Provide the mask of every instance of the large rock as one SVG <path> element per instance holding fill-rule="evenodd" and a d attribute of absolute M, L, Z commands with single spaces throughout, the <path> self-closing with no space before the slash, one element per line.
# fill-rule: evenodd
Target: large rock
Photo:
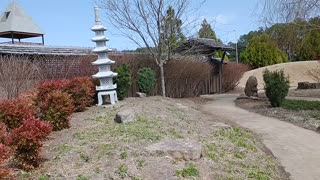
<path fill-rule="evenodd" d="M 181 140 L 166 140 L 161 142 L 160 142 L 147 147 L 146 149 L 150 152 L 153 152 L 159 154 L 163 154 L 168 155 L 175 159 L 180 160 L 185 160 L 187 161 L 200 159 L 202 154 L 202 149 L 201 144 L 195 141 Z"/>
<path fill-rule="evenodd" d="M 116 115 L 115 119 L 114 120 L 118 123 L 128 123 L 136 121 L 136 117 L 134 111 L 130 109 L 126 109 L 126 110 L 119 111 Z"/>
<path fill-rule="evenodd" d="M 247 81 L 246 84 L 245 88 L 244 92 L 245 90 L 245 95 L 249 97 L 257 97 L 258 95 L 258 87 L 257 89 L 258 83 L 257 78 L 254 76 L 250 76 Z"/>

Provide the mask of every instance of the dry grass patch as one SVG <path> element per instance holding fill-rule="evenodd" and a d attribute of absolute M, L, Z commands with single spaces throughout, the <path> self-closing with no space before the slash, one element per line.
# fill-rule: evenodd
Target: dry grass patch
<path fill-rule="evenodd" d="M 51 140 L 46 143 L 45 151 L 46 159 L 39 170 L 29 173 L 21 172 L 19 178 L 24 179 L 128 179 L 134 180 L 145 179 L 242 179 L 250 178 L 255 179 L 278 179 L 283 178 L 278 162 L 271 156 L 265 153 L 262 145 L 250 132 L 239 129 L 220 129 L 216 127 L 217 119 L 204 114 L 198 110 L 199 105 L 188 99 L 171 99 L 159 97 L 141 98 L 130 98 L 113 107 L 109 106 L 105 108 L 91 108 L 85 112 L 75 114 L 72 120 L 72 128 L 53 134 Z M 146 150 L 147 146 L 166 139 L 194 140 L 201 143 L 204 149 L 203 158 L 190 162 L 176 160 L 163 154 L 151 153 Z M 137 115 L 138 121 L 128 124 L 116 124 L 113 119 L 117 111 L 131 107 Z"/>

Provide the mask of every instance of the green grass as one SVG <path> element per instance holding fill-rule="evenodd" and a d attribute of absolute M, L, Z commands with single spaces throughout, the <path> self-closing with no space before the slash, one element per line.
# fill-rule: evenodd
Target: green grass
<path fill-rule="evenodd" d="M 122 179 L 123 178 L 128 177 L 128 167 L 125 165 L 120 165 L 115 172 L 115 173 L 120 175 Z"/>
<path fill-rule="evenodd" d="M 49 180 L 49 177 L 45 175 L 41 175 L 38 179 L 39 180 Z"/>
<path fill-rule="evenodd" d="M 177 170 L 176 173 L 177 176 L 181 176 L 185 178 L 190 177 L 199 177 L 200 174 L 198 169 L 192 164 L 190 164 L 189 167 L 186 168 L 181 170 Z"/>
<path fill-rule="evenodd" d="M 256 148 L 253 139 L 252 134 L 251 134 L 247 131 L 243 130 L 239 128 L 235 128 L 230 130 L 229 129 L 225 130 L 222 130 L 218 132 L 219 135 L 227 138 L 231 140 L 231 141 L 235 146 L 244 148 L 251 151 L 256 151 Z"/>
<path fill-rule="evenodd" d="M 81 175 L 80 175 L 78 176 L 77 176 L 76 180 L 89 180 L 89 178 L 85 176 Z"/>
<path fill-rule="evenodd" d="M 291 110 L 320 110 L 320 101 L 313 101 L 297 100 L 285 100 L 283 104 L 282 105 L 283 108 Z"/>
<path fill-rule="evenodd" d="M 128 157 L 127 152 L 122 152 L 120 155 L 121 160 L 122 159 L 126 159 Z"/>

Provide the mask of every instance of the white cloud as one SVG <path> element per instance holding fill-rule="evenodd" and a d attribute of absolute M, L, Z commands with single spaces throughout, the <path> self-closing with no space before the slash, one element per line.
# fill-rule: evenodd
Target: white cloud
<path fill-rule="evenodd" d="M 216 23 L 219 24 L 229 24 L 231 20 L 232 19 L 228 16 L 226 16 L 224 15 L 220 14 L 214 17 Z"/>

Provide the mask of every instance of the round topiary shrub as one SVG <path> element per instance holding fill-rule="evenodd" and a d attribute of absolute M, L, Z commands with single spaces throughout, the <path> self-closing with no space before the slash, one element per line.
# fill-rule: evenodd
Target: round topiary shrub
<path fill-rule="evenodd" d="M 118 76 L 114 79 L 116 84 L 117 84 L 117 93 L 119 100 L 123 100 L 124 98 L 128 96 L 128 91 L 131 85 L 131 72 L 129 66 L 126 64 L 122 64 L 122 65 L 116 68 L 115 67 L 115 72 L 119 73 L 118 74 Z"/>
<path fill-rule="evenodd" d="M 137 83 L 139 91 L 148 94 L 146 95 L 151 95 L 155 82 L 155 72 L 150 68 L 143 68 L 138 70 L 138 76 Z"/>
<path fill-rule="evenodd" d="M 271 72 L 267 69 L 263 72 L 263 77 L 265 84 L 264 88 L 265 90 L 266 95 L 270 102 L 273 108 L 274 107 L 280 107 L 284 101 L 286 96 L 287 96 L 289 89 L 289 77 L 285 76 L 283 70 L 279 71 L 275 71 Z"/>

